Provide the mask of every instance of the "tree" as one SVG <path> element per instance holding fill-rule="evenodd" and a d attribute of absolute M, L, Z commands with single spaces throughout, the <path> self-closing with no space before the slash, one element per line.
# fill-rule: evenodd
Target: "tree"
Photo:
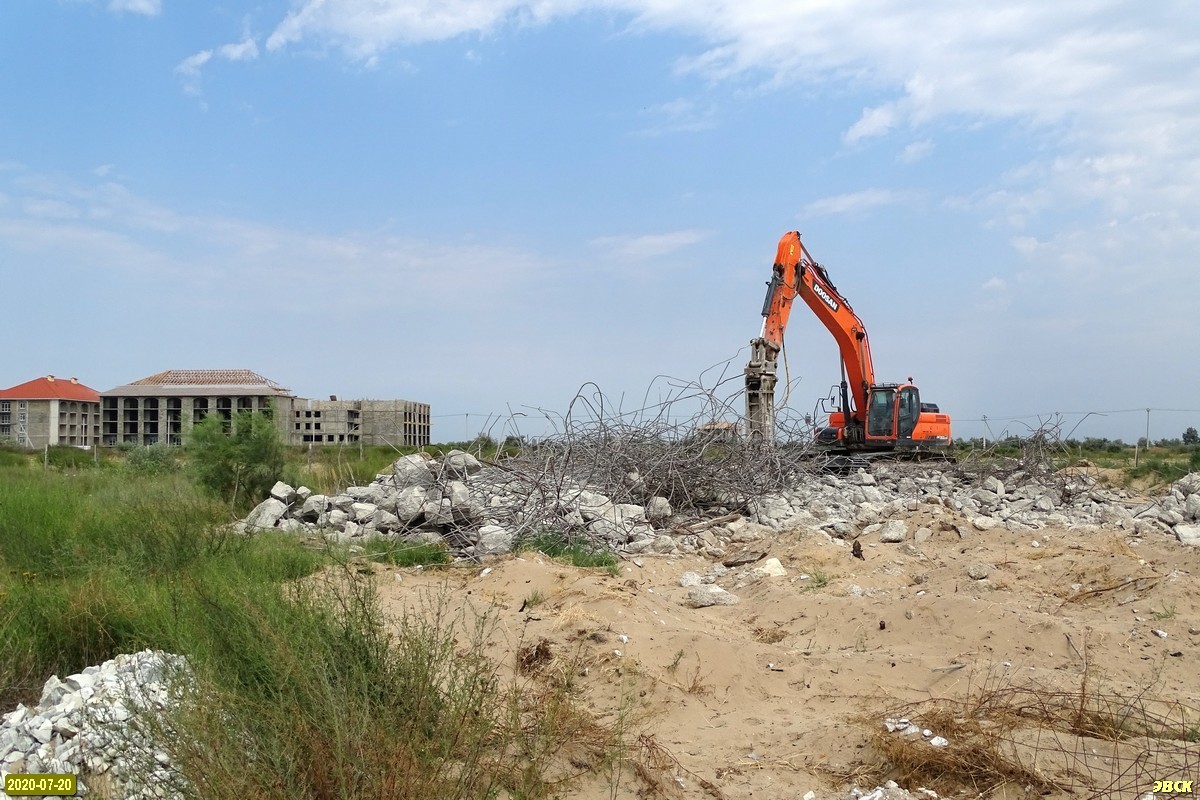
<path fill-rule="evenodd" d="M 218 414 L 211 415 L 193 426 L 187 442 L 190 468 L 198 483 L 219 498 L 228 498 L 232 507 L 254 502 L 267 494 L 281 473 L 284 463 L 284 448 L 279 432 L 270 418 L 260 413 L 241 411 L 232 421 L 231 431 L 226 432 L 227 422 Z"/>
<path fill-rule="evenodd" d="M 1184 444 L 1191 445 L 1200 444 L 1200 435 L 1195 427 L 1188 427 L 1182 435 L 1182 441 Z"/>

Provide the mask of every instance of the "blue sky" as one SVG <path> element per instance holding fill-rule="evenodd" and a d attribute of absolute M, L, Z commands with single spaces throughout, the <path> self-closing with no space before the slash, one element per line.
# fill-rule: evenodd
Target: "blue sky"
<path fill-rule="evenodd" d="M 1026 427 L 1056 412 L 1121 412 L 1086 418 L 1076 433 L 1137 439 L 1151 406 L 1151 438 L 1174 436 L 1200 421 L 1200 406 L 1200 7 L 1193 2 L 1011 1 L 986 4 L 876 0 L 268 0 L 251 4 L 142 0 L 7 0 L 0 8 L 0 271 L 7 350 L 0 364 L 0 386 L 45 374 L 72 375 L 101 390 L 169 368 L 252 368 L 308 397 L 401 397 L 432 402 L 441 440 L 473 435 L 488 412 L 564 408 L 588 380 L 630 408 L 665 392 L 661 374 L 689 381 L 742 371 L 779 236 L 796 229 L 868 326 L 881 381 L 915 377 L 925 396 L 956 417 L 959 436 Z M 838 378 L 834 340 L 800 307 L 787 332 L 791 407 L 804 414 Z"/>

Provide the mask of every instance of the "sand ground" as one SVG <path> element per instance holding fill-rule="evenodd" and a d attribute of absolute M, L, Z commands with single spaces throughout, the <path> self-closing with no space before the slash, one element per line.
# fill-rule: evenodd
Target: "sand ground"
<path fill-rule="evenodd" d="M 868 789 L 890 776 L 914 792 L 872 742 L 889 714 L 932 699 L 962 700 L 987 689 L 1022 686 L 1077 694 L 1086 676 L 1089 692 L 1158 703 L 1186 717 L 1200 705 L 1200 597 L 1195 590 L 1200 553 L 1164 536 L 1139 541 L 1119 531 L 964 532 L 930 519 L 934 535 L 927 542 L 894 544 L 863 542 L 864 559 L 852 558 L 849 544 L 812 531 L 790 531 L 746 546 L 780 560 L 788 575 L 756 579 L 742 566 L 718 581 L 740 599 L 736 605 L 691 609 L 679 580 L 685 572 L 707 573 L 714 564 L 701 558 L 642 557 L 621 563 L 618 575 L 566 566 L 537 553 L 509 556 L 483 567 L 430 570 L 380 568 L 375 578 L 389 612 L 417 609 L 437 594 L 455 607 L 491 612 L 497 624 L 488 649 L 508 665 L 518 648 L 545 640 L 556 661 L 578 671 L 586 702 L 607 720 L 623 705 L 645 712 L 638 725 L 674 758 L 658 796 L 728 798 L 842 798 L 854 784 Z M 1112 796 L 1136 797 L 1155 778 L 1200 779 L 1200 763 L 1163 761 L 1129 774 L 1130 751 L 1112 753 L 1103 742 L 1078 738 L 1056 745 L 1030 729 L 1028 746 L 1042 753 L 1039 768 L 1078 790 L 1046 789 L 1052 797 Z M 1034 795 L 1021 784 L 947 777 L 936 783 L 941 794 L 1013 798 Z M 638 797 L 635 780 L 614 788 L 604 781 L 572 791 L 573 798 Z"/>

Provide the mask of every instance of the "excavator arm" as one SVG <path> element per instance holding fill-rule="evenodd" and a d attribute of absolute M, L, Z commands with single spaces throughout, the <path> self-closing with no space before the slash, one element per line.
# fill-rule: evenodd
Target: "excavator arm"
<path fill-rule="evenodd" d="M 751 356 L 745 371 L 747 418 L 750 435 L 771 441 L 774 429 L 774 391 L 777 378 L 777 362 L 793 303 L 797 297 L 803 300 L 834 337 L 838 345 L 844 372 L 843 390 L 843 412 L 848 412 L 861 426 L 866 420 L 868 394 L 874 382 L 874 370 L 867 332 L 861 320 L 831 282 L 824 268 L 814 261 L 803 246 L 798 232 L 788 232 L 780 240 L 762 313 L 765 318 L 761 335 L 751 342 Z"/>

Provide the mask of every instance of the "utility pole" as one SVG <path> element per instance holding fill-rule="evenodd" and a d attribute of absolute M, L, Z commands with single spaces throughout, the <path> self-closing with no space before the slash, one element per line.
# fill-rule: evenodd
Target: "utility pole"
<path fill-rule="evenodd" d="M 1146 432 L 1145 436 L 1146 448 L 1148 450 L 1150 446 L 1150 415 L 1151 409 L 1146 407 Z"/>
<path fill-rule="evenodd" d="M 985 427 L 983 438 L 983 445 L 986 450 L 987 445 L 988 437 L 987 417 L 985 413 L 984 415 L 981 415 L 982 422 L 984 423 Z"/>

